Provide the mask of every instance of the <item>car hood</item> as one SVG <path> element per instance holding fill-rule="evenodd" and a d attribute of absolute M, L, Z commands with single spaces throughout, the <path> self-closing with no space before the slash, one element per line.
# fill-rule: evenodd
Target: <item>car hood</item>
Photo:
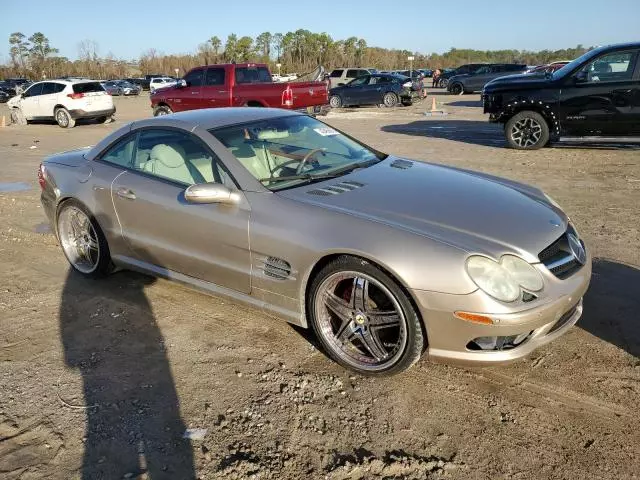
<path fill-rule="evenodd" d="M 517 253 L 529 262 L 538 262 L 538 253 L 563 234 L 569 221 L 563 212 L 550 204 L 542 191 L 519 183 L 479 173 L 431 164 L 391 157 L 371 167 L 355 171 L 348 175 L 319 183 L 278 192 L 278 195 L 410 231 L 469 252 L 498 257 L 506 253 Z"/>
<path fill-rule="evenodd" d="M 542 74 L 517 74 L 515 75 L 510 75 L 497 78 L 487 83 L 484 88 L 485 92 L 490 92 L 501 90 L 530 89 L 544 88 L 551 84 L 551 79 Z"/>

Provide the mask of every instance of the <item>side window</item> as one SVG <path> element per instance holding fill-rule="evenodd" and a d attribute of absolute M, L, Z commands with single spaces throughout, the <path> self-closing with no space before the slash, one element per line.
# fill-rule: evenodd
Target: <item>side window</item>
<path fill-rule="evenodd" d="M 42 84 L 42 88 L 41 95 L 47 95 L 55 93 L 54 91 L 55 87 L 54 83 L 49 82 L 45 82 Z"/>
<path fill-rule="evenodd" d="M 632 79 L 637 55 L 635 51 L 628 52 L 617 52 L 605 54 L 600 56 L 581 69 L 582 75 L 586 75 L 586 82 L 624 81 Z"/>
<path fill-rule="evenodd" d="M 115 165 L 128 168 L 132 168 L 132 160 L 135 143 L 135 134 L 122 140 L 108 150 L 100 158 L 101 160 Z"/>
<path fill-rule="evenodd" d="M 37 96 L 41 95 L 43 83 L 39 83 L 32 86 L 24 92 L 24 97 L 30 97 Z"/>
<path fill-rule="evenodd" d="M 225 72 L 224 68 L 210 68 L 206 71 L 205 82 L 204 82 L 206 86 L 223 85 L 225 84 Z"/>
<path fill-rule="evenodd" d="M 54 83 L 54 92 L 52 93 L 60 93 L 65 89 L 65 85 L 63 84 L 58 83 Z"/>
<path fill-rule="evenodd" d="M 359 77 L 359 70 L 357 69 L 349 69 L 348 71 L 347 69 L 346 77 L 349 78 L 355 78 Z"/>
<path fill-rule="evenodd" d="M 368 83 L 369 79 L 369 77 L 361 77 L 355 79 L 350 82 L 349 83 L 350 86 L 358 86 L 365 85 Z"/>
<path fill-rule="evenodd" d="M 204 70 L 200 69 L 198 70 L 192 71 L 185 76 L 184 79 L 187 83 L 188 86 L 195 87 L 199 87 L 203 85 Z"/>
<path fill-rule="evenodd" d="M 175 130 L 163 129 L 148 129 L 139 133 L 133 168 L 160 178 L 186 185 L 190 185 L 209 182 L 222 183 L 221 168 L 219 163 L 204 145 L 189 134 Z"/>
<path fill-rule="evenodd" d="M 335 69 L 337 70 L 333 70 L 330 75 L 331 78 L 339 78 L 341 77 L 344 70 L 340 69 Z"/>
<path fill-rule="evenodd" d="M 271 83 L 272 79 L 267 68 L 263 67 L 241 67 L 235 69 L 235 80 L 237 84 L 256 83 L 263 83 L 267 82 Z"/>

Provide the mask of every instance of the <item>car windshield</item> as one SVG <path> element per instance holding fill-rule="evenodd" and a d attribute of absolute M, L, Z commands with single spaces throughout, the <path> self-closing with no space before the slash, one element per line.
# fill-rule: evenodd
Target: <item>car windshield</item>
<path fill-rule="evenodd" d="M 210 130 L 211 134 L 223 144 L 253 176 L 269 189 L 274 191 L 293 187 L 319 180 L 343 175 L 356 168 L 369 166 L 384 159 L 385 155 L 361 144 L 331 127 L 311 117 L 300 115 L 294 115 L 263 120 Z"/>
<path fill-rule="evenodd" d="M 561 68 L 553 72 L 552 76 L 555 80 L 563 77 L 571 72 L 580 65 L 590 59 L 598 55 L 605 47 L 601 47 L 587 52 L 581 56 L 570 62 Z"/>

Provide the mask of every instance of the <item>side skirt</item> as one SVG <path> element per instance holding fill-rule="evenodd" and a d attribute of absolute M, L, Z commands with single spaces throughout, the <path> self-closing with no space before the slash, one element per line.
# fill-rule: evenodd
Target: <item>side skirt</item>
<path fill-rule="evenodd" d="M 298 312 L 276 306 L 247 294 L 243 293 L 186 275 L 164 268 L 134 259 L 130 257 L 119 255 L 114 255 L 112 259 L 116 266 L 125 269 L 129 269 L 137 271 L 141 273 L 159 277 L 174 281 L 195 289 L 210 295 L 222 296 L 234 301 L 259 309 L 264 313 L 284 319 L 288 322 L 302 327 L 307 328 L 307 323 L 303 315 Z"/>

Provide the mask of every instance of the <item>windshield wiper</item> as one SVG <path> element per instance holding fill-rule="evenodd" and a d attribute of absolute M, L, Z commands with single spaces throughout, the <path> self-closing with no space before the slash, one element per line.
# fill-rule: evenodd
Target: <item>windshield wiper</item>
<path fill-rule="evenodd" d="M 310 182 L 334 178 L 338 177 L 360 168 L 365 168 L 383 160 L 375 157 L 375 159 L 350 164 L 328 173 L 323 174 L 323 173 L 314 174 L 310 173 L 276 177 L 270 177 L 259 179 L 260 182 L 276 182 L 296 180 L 305 180 L 305 183 L 312 183 Z"/>

